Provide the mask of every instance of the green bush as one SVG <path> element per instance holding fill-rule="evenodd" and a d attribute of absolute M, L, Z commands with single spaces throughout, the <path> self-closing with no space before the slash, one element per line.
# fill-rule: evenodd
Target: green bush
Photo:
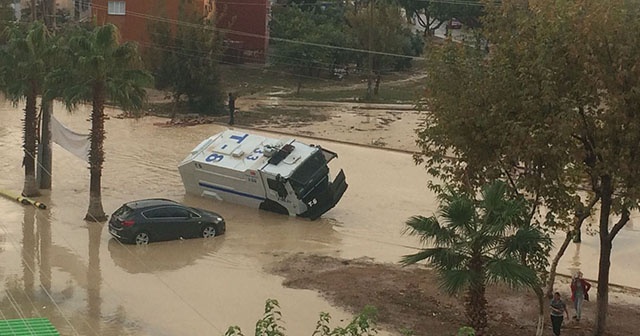
<path fill-rule="evenodd" d="M 332 329 L 330 326 L 331 317 L 328 313 L 322 312 L 316 325 L 316 328 L 312 336 L 371 336 L 377 334 L 376 323 L 377 310 L 371 306 L 366 306 L 361 313 L 356 316 L 346 327 L 336 327 Z M 285 336 L 285 328 L 281 325 L 282 317 L 278 301 L 274 299 L 268 299 L 265 304 L 265 311 L 262 318 L 256 322 L 255 336 Z M 245 336 L 238 326 L 232 326 L 225 332 L 224 336 Z"/>

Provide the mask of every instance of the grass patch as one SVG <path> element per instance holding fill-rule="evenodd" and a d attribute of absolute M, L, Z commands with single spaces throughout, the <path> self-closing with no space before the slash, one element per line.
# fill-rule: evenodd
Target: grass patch
<path fill-rule="evenodd" d="M 366 85 L 367 75 L 362 73 L 353 73 L 341 80 L 318 77 L 302 77 L 302 87 L 300 93 L 296 94 L 297 88 L 300 78 L 289 73 L 284 69 L 255 64 L 253 65 L 220 65 L 223 89 L 226 92 L 234 92 L 241 96 L 260 96 L 271 95 L 317 101 L 363 101 L 366 95 Z M 383 103 L 411 103 L 417 100 L 423 91 L 424 80 L 404 80 L 416 75 L 416 71 L 392 72 L 383 76 L 379 94 L 371 101 Z"/>

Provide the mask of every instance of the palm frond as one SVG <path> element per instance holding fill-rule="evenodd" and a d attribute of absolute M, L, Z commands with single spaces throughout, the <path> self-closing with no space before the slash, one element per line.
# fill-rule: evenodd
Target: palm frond
<path fill-rule="evenodd" d="M 27 26 L 21 25 L 14 25 L 10 27 L 8 33 L 9 39 L 6 46 L 3 50 L 2 58 L 0 61 L 0 70 L 3 78 L 2 81 L 4 83 L 0 89 L 4 92 L 9 99 L 15 102 L 28 94 L 40 94 L 43 86 L 45 76 L 50 69 L 51 60 L 50 56 L 52 44 L 50 42 L 50 35 L 44 26 L 41 22 L 34 22 Z"/>
<path fill-rule="evenodd" d="M 92 34 L 94 46 L 101 50 L 106 51 L 114 49 L 119 43 L 119 35 L 118 30 L 116 26 L 112 24 L 105 24 L 107 25 L 100 26 L 94 29 L 93 34 Z"/>
<path fill-rule="evenodd" d="M 473 275 L 469 270 L 461 269 L 455 269 L 451 270 L 440 272 L 440 276 L 439 287 L 448 294 L 452 295 L 460 292 L 467 288 L 472 281 Z"/>
<path fill-rule="evenodd" d="M 527 286 L 531 287 L 539 285 L 539 280 L 535 271 L 528 267 L 521 264 L 512 258 L 496 258 L 488 261 L 486 264 L 486 277 L 488 283 L 493 283 L 502 282 L 512 287 Z"/>
<path fill-rule="evenodd" d="M 78 103 L 105 99 L 127 111 L 135 111 L 141 109 L 146 97 L 144 87 L 152 82 L 152 78 L 150 74 L 142 69 L 142 65 L 136 45 L 132 43 L 119 44 L 118 30 L 115 26 L 109 24 L 89 30 L 79 28 L 71 31 L 64 39 L 68 42 L 66 48 L 59 50 L 57 56 L 62 60 L 61 64 L 72 64 L 72 66 L 56 69 L 47 76 L 48 91 L 47 96 L 59 97 L 63 100 L 68 109 L 74 109 Z"/>
<path fill-rule="evenodd" d="M 463 196 L 459 196 L 451 199 L 451 201 L 445 206 L 440 209 L 441 216 L 447 220 L 452 229 L 457 229 L 470 230 L 474 221 L 476 213 L 475 207 L 472 200 Z"/>
<path fill-rule="evenodd" d="M 412 265 L 424 260 L 429 260 L 431 257 L 433 253 L 432 249 L 422 249 L 420 252 L 413 254 L 406 255 L 402 256 L 401 261 L 400 259 L 400 264 L 404 266 Z"/>
<path fill-rule="evenodd" d="M 499 252 L 508 255 L 529 255 L 543 253 L 552 245 L 552 240 L 546 235 L 539 230 L 531 227 L 526 227 L 517 230 L 515 234 L 504 238 L 501 248 Z"/>
<path fill-rule="evenodd" d="M 438 220 L 435 216 L 428 217 L 420 216 L 413 216 L 408 220 L 406 222 L 406 226 L 403 231 L 404 234 L 419 236 L 422 243 L 433 243 L 445 245 L 452 240 L 455 233 L 445 227 L 441 226 Z"/>
<path fill-rule="evenodd" d="M 440 271 L 463 268 L 466 264 L 468 259 L 468 255 L 459 252 L 450 248 L 437 247 L 435 248 L 426 248 L 417 253 L 403 256 L 401 260 L 401 264 L 406 265 L 414 264 L 421 261 L 426 261 L 431 266 Z"/>

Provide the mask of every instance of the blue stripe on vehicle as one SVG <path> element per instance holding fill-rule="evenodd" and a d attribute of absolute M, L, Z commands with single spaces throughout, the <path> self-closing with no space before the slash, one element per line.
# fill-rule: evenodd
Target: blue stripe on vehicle
<path fill-rule="evenodd" d="M 264 199 L 266 198 L 258 196 L 237 191 L 221 187 L 216 186 L 203 182 L 199 182 L 199 185 L 203 187 L 212 189 L 229 193 L 245 197 L 256 199 L 262 201 L 266 200 Z"/>

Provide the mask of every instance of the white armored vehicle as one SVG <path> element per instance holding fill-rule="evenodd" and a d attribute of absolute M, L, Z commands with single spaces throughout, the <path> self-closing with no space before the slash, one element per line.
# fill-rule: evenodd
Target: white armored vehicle
<path fill-rule="evenodd" d="M 204 140 L 180 163 L 179 169 L 186 192 L 193 194 L 294 216 L 316 219 L 335 206 L 347 189 L 344 171 L 340 171 L 332 182 L 327 164 L 338 155 L 321 147 L 303 143 L 294 139 L 282 140 L 231 130 L 227 130 Z"/>

